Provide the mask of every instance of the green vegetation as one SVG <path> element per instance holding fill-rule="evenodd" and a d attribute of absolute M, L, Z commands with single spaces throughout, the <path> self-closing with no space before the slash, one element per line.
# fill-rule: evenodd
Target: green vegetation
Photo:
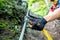
<path fill-rule="evenodd" d="M 46 4 L 44 0 L 30 0 L 29 3 L 29 9 L 37 15 L 46 16 L 48 14 L 48 10 Z M 48 3 L 50 3 L 49 0 L 48 1 Z M 48 5 L 51 6 L 51 5 L 52 4 Z"/>
<path fill-rule="evenodd" d="M 0 0 L 0 40 L 17 40 L 20 35 L 19 35 L 21 30 L 22 29 L 20 29 L 23 24 L 23 20 L 27 9 L 27 3 L 25 2 L 20 1 L 22 0 Z"/>

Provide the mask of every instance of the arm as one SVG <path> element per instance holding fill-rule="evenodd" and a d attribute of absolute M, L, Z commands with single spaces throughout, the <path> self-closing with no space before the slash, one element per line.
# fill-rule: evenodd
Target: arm
<path fill-rule="evenodd" d="M 60 8 L 57 9 L 53 12 L 48 12 L 50 13 L 43 18 L 37 19 L 36 20 L 32 25 L 32 29 L 39 30 L 39 31 L 43 30 L 46 23 L 50 21 L 53 21 L 55 19 L 60 18 Z"/>
<path fill-rule="evenodd" d="M 55 19 L 60 18 L 60 8 L 56 9 L 54 12 L 50 12 L 49 14 L 44 17 L 45 18 L 47 22 L 52 21 Z"/>

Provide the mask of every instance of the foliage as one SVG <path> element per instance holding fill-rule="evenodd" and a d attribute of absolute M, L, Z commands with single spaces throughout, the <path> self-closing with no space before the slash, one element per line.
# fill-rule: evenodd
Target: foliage
<path fill-rule="evenodd" d="M 36 1 L 32 0 L 33 1 L 30 0 L 29 5 L 29 9 L 37 15 L 46 16 L 48 14 L 48 10 L 46 6 L 46 4 L 44 0 L 34 0 Z M 49 1 L 48 0 L 48 2 L 49 2 Z"/>
<path fill-rule="evenodd" d="M 27 2 L 24 1 L 23 2 L 21 0 L 0 0 L 0 33 L 4 33 L 4 31 L 3 30 L 8 30 L 9 32 L 11 32 L 12 35 L 12 32 L 14 37 L 16 37 L 17 38 L 19 35 L 20 34 L 20 28 L 21 28 L 21 26 L 23 25 L 23 20 L 27 10 Z M 1 38 L 1 35 L 0 35 L 0 38 L 1 38 L 0 40 L 2 39 L 2 40 L 13 40 L 13 39 L 9 39 L 8 36 L 7 37 L 5 37 L 5 39 L 3 39 L 3 37 Z M 14 39 L 14 40 L 17 40 L 17 39 Z M 1 32 L 2 30 L 3 32 Z M 3 28 L 3 29 L 2 28 Z M 9 34 L 8 35 L 9 35 Z M 15 36 L 14 35 L 15 35 Z M 16 36 L 17 36 L 17 37 Z M 7 38 L 7 39 L 6 39 Z"/>

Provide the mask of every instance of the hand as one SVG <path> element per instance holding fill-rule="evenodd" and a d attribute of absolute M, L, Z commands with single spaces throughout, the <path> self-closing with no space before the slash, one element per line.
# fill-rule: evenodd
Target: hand
<path fill-rule="evenodd" d="M 39 31 L 43 30 L 44 27 L 47 22 L 44 18 L 39 18 L 41 19 L 35 19 L 34 23 L 33 21 L 30 21 L 30 24 L 33 26 L 31 28 L 35 30 L 39 30 Z"/>

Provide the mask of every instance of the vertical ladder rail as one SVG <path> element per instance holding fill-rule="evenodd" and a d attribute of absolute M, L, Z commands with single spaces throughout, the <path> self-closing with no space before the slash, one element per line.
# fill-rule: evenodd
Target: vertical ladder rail
<path fill-rule="evenodd" d="M 24 24 L 20 35 L 19 40 L 23 40 L 24 34 L 26 28 L 26 24 L 27 22 L 26 21 L 28 20 L 26 16 L 25 20 L 25 23 Z M 27 9 L 27 14 L 25 15 L 28 16 L 29 9 L 28 11 Z"/>

